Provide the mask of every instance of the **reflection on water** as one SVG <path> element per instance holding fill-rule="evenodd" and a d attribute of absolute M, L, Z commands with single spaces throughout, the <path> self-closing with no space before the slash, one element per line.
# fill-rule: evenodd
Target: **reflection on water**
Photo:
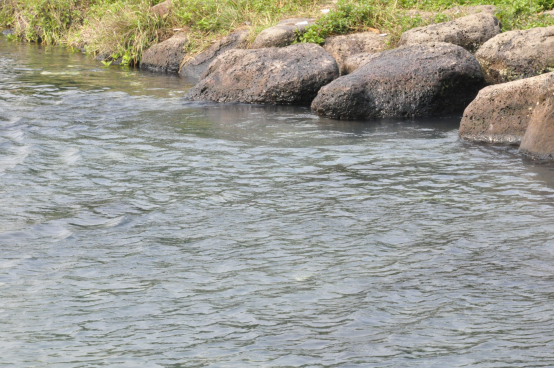
<path fill-rule="evenodd" d="M 1 41 L 0 48 L 0 366 L 111 367 L 260 367 L 533 367 L 554 365 L 554 288 L 553 167 L 524 160 L 511 148 L 475 145 L 457 141 L 458 117 L 412 121 L 339 122 L 317 118 L 307 108 L 190 104 L 180 98 L 190 85 L 178 78 L 115 68 L 104 68 L 78 54 Z"/>

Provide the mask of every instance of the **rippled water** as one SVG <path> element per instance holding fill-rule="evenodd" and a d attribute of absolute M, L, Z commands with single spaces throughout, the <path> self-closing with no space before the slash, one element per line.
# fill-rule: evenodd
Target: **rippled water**
<path fill-rule="evenodd" d="M 306 108 L 189 104 L 181 97 L 189 86 L 181 79 L 116 68 L 103 68 L 85 57 L 62 50 L 10 43 L 0 39 L 0 367 L 26 367 L 539 367 L 554 366 L 554 167 L 523 160 L 512 148 L 467 144 L 457 140 L 458 117 L 412 121 L 339 122 L 317 118 Z"/>

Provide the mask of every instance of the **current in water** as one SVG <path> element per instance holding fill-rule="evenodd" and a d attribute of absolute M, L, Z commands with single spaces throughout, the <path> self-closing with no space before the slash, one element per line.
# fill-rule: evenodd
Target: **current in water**
<path fill-rule="evenodd" d="M 177 77 L 148 74 L 129 69 L 103 67 L 91 59 L 60 49 L 0 41 L 0 367 L 519 367 L 554 367 L 554 167 L 522 159 L 514 148 L 481 146 L 458 141 L 457 132 L 460 116 L 415 120 L 342 122 L 318 118 L 307 108 L 187 103 L 182 97 L 190 85 Z"/>

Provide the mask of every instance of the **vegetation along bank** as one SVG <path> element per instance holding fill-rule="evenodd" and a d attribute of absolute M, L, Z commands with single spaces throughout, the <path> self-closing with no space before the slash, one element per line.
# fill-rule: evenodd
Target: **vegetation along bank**
<path fill-rule="evenodd" d="M 0 23 L 8 37 L 46 44 L 62 44 L 94 56 L 107 65 L 115 64 L 133 66 L 157 72 L 177 73 L 198 80 L 198 84 L 187 93 L 187 99 L 226 102 L 311 105 L 316 114 L 339 119 L 361 119 L 391 117 L 409 117 L 444 114 L 465 110 L 460 130 L 460 138 L 476 141 L 521 145 L 521 152 L 542 159 L 552 159 L 554 155 L 554 48 L 554 0 L 357 0 L 167 0 L 162 2 L 154 0 L 0 0 Z"/>

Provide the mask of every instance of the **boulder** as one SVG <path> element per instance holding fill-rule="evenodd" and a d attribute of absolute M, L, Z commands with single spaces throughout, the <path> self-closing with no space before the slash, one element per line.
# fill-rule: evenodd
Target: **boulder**
<path fill-rule="evenodd" d="M 258 104 L 286 104 L 309 105 L 321 87 L 329 83 L 338 77 L 338 67 L 334 59 L 320 46 L 313 44 L 298 44 L 287 47 L 241 50 L 231 50 L 220 56 L 212 63 L 197 85 L 186 94 L 186 98 L 192 100 L 206 100 L 218 102 L 236 102 Z"/>
<path fill-rule="evenodd" d="M 412 9 L 404 12 L 404 15 L 410 18 L 419 18 L 424 21 L 427 22 L 431 22 L 436 16 L 436 15 L 440 13 Z"/>
<path fill-rule="evenodd" d="M 529 125 L 520 145 L 519 152 L 536 159 L 545 160 L 554 160 L 554 97 L 551 92 L 538 101 L 534 112 L 529 122 Z"/>
<path fill-rule="evenodd" d="M 449 22 L 434 24 L 427 26 L 414 28 L 405 32 L 401 37 L 399 44 L 400 46 L 407 45 L 420 44 L 430 42 L 448 42 L 462 47 L 471 52 L 475 52 L 481 45 L 501 32 L 499 20 L 490 13 L 478 13 L 453 20 Z"/>
<path fill-rule="evenodd" d="M 2 35 L 14 35 L 15 33 L 14 29 L 13 29 L 9 28 L 11 29 L 6 29 L 1 32 Z"/>
<path fill-rule="evenodd" d="M 461 14 L 464 15 L 468 15 L 482 13 L 488 13 L 494 15 L 497 10 L 496 6 L 492 5 L 477 5 L 475 6 L 458 6 L 445 10 L 443 13 L 447 15 L 457 15 Z"/>
<path fill-rule="evenodd" d="M 341 72 L 342 75 L 350 74 L 360 67 L 366 64 L 371 60 L 378 54 L 374 53 L 363 53 L 361 54 L 357 54 L 349 57 L 344 61 Z"/>
<path fill-rule="evenodd" d="M 359 119 L 397 117 L 411 117 L 433 115 L 461 111 L 473 100 L 484 83 L 480 67 L 474 56 L 461 47 L 446 43 L 428 43 L 430 44 L 405 46 L 377 54 L 370 60 L 351 74 L 341 77 L 320 90 L 311 106 L 317 114 L 340 119 Z"/>
<path fill-rule="evenodd" d="M 275 26 L 263 30 L 256 38 L 250 48 L 258 49 L 256 48 L 277 47 L 283 47 L 291 45 L 296 39 L 297 34 L 305 32 L 307 27 L 315 22 L 315 19 L 305 18 L 295 18 L 291 19 L 287 19 L 280 22 Z"/>
<path fill-rule="evenodd" d="M 186 61 L 181 67 L 180 72 L 181 76 L 190 78 L 197 79 L 207 70 L 209 65 L 220 55 L 229 50 L 235 49 L 246 48 L 248 44 L 248 38 L 249 32 L 246 30 L 242 30 L 233 33 L 217 41 L 205 51 L 194 57 Z"/>
<path fill-rule="evenodd" d="M 484 13 L 495 14 L 497 10 L 496 6 L 492 5 L 478 5 L 474 6 L 456 6 L 452 8 L 445 10 L 441 12 L 433 12 L 417 10 L 409 10 L 405 12 L 405 15 L 412 18 L 416 18 L 418 17 L 425 21 L 429 22 L 434 20 L 437 15 L 442 14 L 446 15 L 450 17 L 459 16 L 465 16 L 473 14 Z"/>
<path fill-rule="evenodd" d="M 150 12 L 151 12 L 158 15 L 158 16 L 163 18 L 168 16 L 172 5 L 172 0 L 166 0 L 150 8 Z"/>
<path fill-rule="evenodd" d="M 507 83 L 490 86 L 481 90 L 475 100 L 469 105 L 465 111 L 460 125 L 459 136 L 467 140 L 493 143 L 510 144 L 516 145 L 520 143 L 528 127 L 530 120 L 538 101 L 551 93 L 554 88 L 554 73 L 550 73 L 539 76 Z"/>
<path fill-rule="evenodd" d="M 491 84 L 502 83 L 535 76 L 549 72 L 554 70 L 554 26 L 543 28 L 536 28 L 520 31 L 512 31 L 499 34 L 482 45 L 482 46 L 475 55 L 482 66 L 486 81 Z"/>
<path fill-rule="evenodd" d="M 345 60 L 350 56 L 362 53 L 377 53 L 383 51 L 386 45 L 386 37 L 382 36 L 373 32 L 364 32 L 362 33 L 358 33 L 340 36 L 326 37 L 325 42 L 324 49 L 330 53 L 335 59 L 339 66 L 339 70 L 343 75 L 344 64 Z"/>
<path fill-rule="evenodd" d="M 156 72 L 177 73 L 179 72 L 179 68 L 186 54 L 184 48 L 188 41 L 187 35 L 184 31 L 176 34 L 172 37 L 160 43 L 154 45 L 144 52 L 140 64 L 140 69 Z"/>

